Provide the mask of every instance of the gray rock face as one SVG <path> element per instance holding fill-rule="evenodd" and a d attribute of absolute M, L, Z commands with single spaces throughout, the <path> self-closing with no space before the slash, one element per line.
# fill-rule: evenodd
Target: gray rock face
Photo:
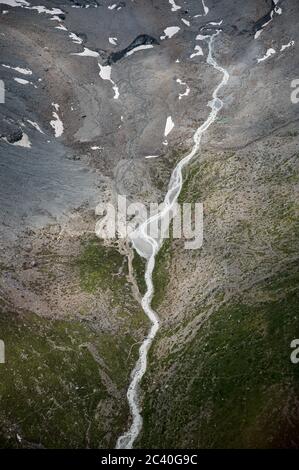
<path fill-rule="evenodd" d="M 214 125 L 205 133 L 200 150 L 187 173 L 181 201 L 203 201 L 205 210 L 204 246 L 200 251 L 186 252 L 181 241 L 167 242 L 157 262 L 155 306 L 162 320 L 161 335 L 154 346 L 143 398 L 147 419 L 139 442 L 146 447 L 276 446 L 299 446 L 295 431 L 299 419 L 291 404 L 297 400 L 296 383 L 288 366 L 289 341 L 293 338 L 295 310 L 292 297 L 297 291 L 298 231 L 296 227 L 298 188 L 298 134 L 299 104 L 291 100 L 293 81 L 299 78 L 298 33 L 299 6 L 297 0 L 265 1 L 176 0 L 177 10 L 167 1 L 43 1 L 44 11 L 34 9 L 41 1 L 31 0 L 29 9 L 0 4 L 1 38 L 0 78 L 5 84 L 5 103 L 0 105 L 0 187 L 1 295 L 13 310 L 37 312 L 39 316 L 70 318 L 94 325 L 103 336 L 103 345 L 96 354 L 88 341 L 95 341 L 92 334 L 80 337 L 100 363 L 104 390 L 94 415 L 104 415 L 105 431 L 100 437 L 90 415 L 80 430 L 87 440 L 76 440 L 76 445 L 112 446 L 127 423 L 126 389 L 132 364 L 110 363 L 108 333 L 118 338 L 116 354 L 130 353 L 123 341 L 124 330 L 134 351 L 134 322 L 125 318 L 116 293 L 100 287 L 97 294 L 82 292 L 82 284 L 93 289 L 99 264 L 91 246 L 86 253 L 91 266 L 90 279 L 76 277 L 69 267 L 80 252 L 80 240 L 95 233 L 95 208 L 99 202 L 115 202 L 117 194 L 125 194 L 131 201 L 162 202 L 172 169 L 191 147 L 195 130 L 208 118 L 210 99 L 222 75 L 207 64 L 207 43 L 201 36 L 221 28 L 214 45 L 214 55 L 231 77 L 221 96 L 225 105 Z M 139 301 L 130 263 L 127 274 L 125 264 L 117 265 L 111 284 L 125 273 L 127 281 L 116 284 L 118 289 L 134 290 L 125 308 Z M 73 443 L 65 428 L 59 437 L 66 446 Z M 247 337 L 250 345 L 248 362 L 241 349 Z M 171 117 L 175 128 L 165 137 L 167 117 Z M 146 325 L 139 320 L 137 338 L 142 338 Z M 106 275 L 112 267 L 103 255 L 103 268 Z M 24 427 L 25 446 L 34 446 Z M 270 406 L 264 390 L 273 390 Z M 120 419 L 115 403 L 123 403 Z M 127 374 L 118 384 L 119 369 Z M 116 429 L 110 433 L 109 413 Z M 5 420 L 6 431 L 15 427 Z M 71 362 L 71 343 L 66 356 Z M 232 400 L 238 411 L 231 414 Z"/>
<path fill-rule="evenodd" d="M 17 142 L 21 140 L 23 136 L 23 133 L 21 129 L 17 129 L 17 130 L 11 133 L 7 136 L 7 140 L 9 143 L 13 143 Z"/>
<path fill-rule="evenodd" d="M 137 36 L 131 43 L 131 44 L 124 49 L 117 52 L 114 52 L 110 54 L 107 60 L 107 65 L 111 65 L 122 59 L 124 57 L 131 51 L 132 51 L 137 47 L 143 46 L 146 45 L 159 45 L 159 41 L 153 37 L 150 36 L 145 34 L 144 34 Z"/>

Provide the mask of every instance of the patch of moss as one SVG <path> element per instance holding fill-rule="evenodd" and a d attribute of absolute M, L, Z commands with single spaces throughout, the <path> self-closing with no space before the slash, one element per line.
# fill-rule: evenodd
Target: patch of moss
<path fill-rule="evenodd" d="M 79 270 L 81 285 L 82 289 L 92 294 L 96 294 L 102 291 L 107 292 L 107 297 L 110 305 L 118 316 L 123 318 L 127 326 L 132 332 L 144 327 L 147 322 L 141 307 L 134 298 L 132 292 L 132 287 L 128 279 L 128 261 L 126 257 L 120 253 L 116 248 L 104 246 L 99 239 L 94 238 L 83 241 L 81 254 L 73 262 L 74 267 Z M 140 264 L 140 275 L 142 269 L 141 262 L 136 262 Z"/>
<path fill-rule="evenodd" d="M 116 292 L 120 289 L 123 290 L 127 282 L 128 267 L 127 260 L 116 248 L 104 246 L 99 239 L 95 238 L 84 242 L 81 254 L 75 262 L 78 266 L 80 270 L 80 275 L 82 288 L 88 292 L 93 293 L 100 289 L 105 290 L 109 288 Z"/>
<path fill-rule="evenodd" d="M 198 202 L 199 200 L 200 193 L 197 185 L 195 185 L 195 181 L 197 181 L 197 177 L 199 172 L 199 167 L 195 164 L 186 168 L 185 172 L 183 185 L 178 200 L 179 203 L 189 202 L 190 203 L 194 202 Z M 193 197 L 190 199 L 191 195 Z"/>
<path fill-rule="evenodd" d="M 64 261 L 80 276 L 82 289 L 100 298 L 104 290 L 111 302 L 107 307 L 107 316 L 114 315 L 115 325 L 119 319 L 119 329 L 114 331 L 103 331 L 97 326 L 86 321 L 87 315 L 84 320 L 73 320 L 70 316 L 67 321 L 45 319 L 31 313 L 16 315 L 12 313 L 0 313 L 0 338 L 6 342 L 6 364 L 0 366 L 0 447 L 29 447 L 39 445 L 49 448 L 61 447 L 63 448 L 98 447 L 113 448 L 117 437 L 126 429 L 129 413 L 126 394 L 131 372 L 137 360 L 140 332 L 147 329 L 147 320 L 140 306 L 133 297 L 131 287 L 127 277 L 128 270 L 127 259 L 114 248 L 105 248 L 97 238 L 83 241 L 81 253 L 77 259 Z M 3 311 L 9 308 L 3 306 Z"/>
<path fill-rule="evenodd" d="M 162 301 L 165 295 L 166 290 L 170 279 L 171 260 L 172 244 L 172 238 L 164 239 L 164 242 L 156 258 L 155 268 L 153 273 L 154 295 L 152 301 L 152 306 L 154 309 L 158 308 Z"/>
<path fill-rule="evenodd" d="M 134 257 L 132 263 L 135 278 L 141 295 L 144 295 L 146 291 L 145 273 L 146 267 L 146 260 L 139 255 L 135 250 L 134 252 Z"/>
<path fill-rule="evenodd" d="M 101 369 L 120 390 L 127 385 L 130 371 L 134 361 L 134 356 L 126 363 L 133 340 L 126 337 L 119 341 L 112 335 L 103 335 L 78 322 L 52 321 L 28 313 L 19 317 L 11 313 L 1 313 L 0 322 L 1 338 L 5 341 L 6 353 L 6 363 L 0 365 L 0 395 L 1 399 L 0 420 L 0 439 L 5 447 L 18 447 L 40 445 L 50 448 L 60 447 L 98 447 L 113 446 L 116 436 L 125 426 L 128 411 L 125 401 L 121 407 L 114 391 L 102 378 Z M 109 417 L 103 415 L 98 407 L 105 402 L 110 403 L 111 409 Z M 102 362 L 98 363 L 89 345 L 92 345 Z"/>

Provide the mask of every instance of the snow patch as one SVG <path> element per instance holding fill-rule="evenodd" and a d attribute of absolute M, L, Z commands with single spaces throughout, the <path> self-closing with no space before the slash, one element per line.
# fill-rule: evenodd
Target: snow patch
<path fill-rule="evenodd" d="M 2 139 L 7 143 L 11 145 L 18 146 L 26 148 L 31 148 L 32 145 L 27 134 L 25 133 L 23 133 L 22 137 L 19 141 L 11 143 L 12 142 L 8 142 L 7 138 Z"/>
<path fill-rule="evenodd" d="M 47 9 L 46 7 L 42 6 L 29 6 L 31 7 L 26 7 L 31 10 L 35 10 L 38 11 L 39 14 L 43 13 L 51 15 L 54 15 L 63 14 L 63 11 L 57 8 Z"/>
<path fill-rule="evenodd" d="M 169 0 L 169 2 L 171 5 L 172 6 L 171 11 L 174 12 L 182 8 L 180 7 L 182 6 L 177 5 L 174 0 Z"/>
<path fill-rule="evenodd" d="M 270 57 L 276 53 L 276 52 L 273 48 L 269 48 L 266 53 L 262 58 L 257 59 L 258 64 L 259 63 L 262 62 L 266 60 Z"/>
<path fill-rule="evenodd" d="M 47 9 L 46 7 L 42 6 L 31 6 L 31 4 L 25 0 L 0 0 L 0 4 L 3 4 L 8 5 L 12 7 L 22 7 L 30 10 L 34 10 L 40 13 L 38 14 L 43 13 L 51 15 L 56 15 L 63 14 L 62 10 L 57 8 Z"/>
<path fill-rule="evenodd" d="M 111 73 L 112 71 L 111 66 L 107 65 L 108 66 L 102 66 L 99 62 L 98 65 L 100 69 L 99 76 L 104 80 L 110 81 L 112 83 L 114 92 L 114 99 L 118 99 L 120 95 L 119 92 L 119 90 L 117 86 L 111 77 Z"/>
<path fill-rule="evenodd" d="M 0 4 L 3 4 L 8 5 L 12 7 L 27 6 L 31 5 L 26 1 L 24 0 L 0 0 Z"/>
<path fill-rule="evenodd" d="M 59 137 L 63 134 L 64 128 L 63 124 L 57 112 L 55 112 L 59 110 L 59 105 L 54 103 L 52 103 L 52 105 L 56 111 L 53 111 L 52 115 L 54 119 L 50 121 L 50 124 L 52 128 L 53 128 L 55 133 L 55 137 Z"/>
<path fill-rule="evenodd" d="M 196 36 L 196 40 L 201 40 L 199 41 L 205 40 L 205 39 L 210 37 L 209 35 L 205 35 L 199 34 Z"/>
<path fill-rule="evenodd" d="M 24 75 L 32 75 L 32 71 L 29 69 L 22 68 L 20 67 L 14 67 L 4 64 L 2 64 L 3 67 L 14 70 L 15 71 Z"/>
<path fill-rule="evenodd" d="M 29 81 L 21 78 L 14 77 L 14 81 L 15 81 L 21 84 L 26 85 L 30 83 Z"/>
<path fill-rule="evenodd" d="M 179 96 L 179 100 L 181 100 L 184 96 L 188 96 L 190 92 L 190 89 L 187 84 L 180 79 L 177 79 L 176 81 L 179 85 L 187 87 L 186 88 L 186 89 L 184 93 L 180 93 Z"/>
<path fill-rule="evenodd" d="M 191 24 L 190 21 L 187 20 L 183 18 L 180 20 L 189 27 L 190 27 Z"/>
<path fill-rule="evenodd" d="M 150 49 L 154 47 L 152 44 L 148 44 L 150 45 L 142 45 L 138 46 L 126 53 L 126 57 L 131 55 L 138 51 L 143 50 Z"/>
<path fill-rule="evenodd" d="M 116 46 L 117 44 L 117 37 L 109 37 L 109 43 Z"/>
<path fill-rule="evenodd" d="M 202 14 L 198 14 L 193 17 L 195 18 L 205 16 L 207 16 L 209 12 L 209 8 L 205 5 L 205 2 L 206 1 L 202 0 L 202 4 L 204 13 Z"/>
<path fill-rule="evenodd" d="M 72 53 L 71 55 L 83 56 L 90 57 L 99 57 L 99 54 L 95 51 L 89 49 L 85 47 L 84 48 L 83 52 L 79 53 Z"/>
<path fill-rule="evenodd" d="M 66 27 L 65 26 L 60 24 L 60 25 L 55 27 L 55 29 L 63 30 L 64 31 L 68 31 Z"/>
<path fill-rule="evenodd" d="M 198 51 L 193 53 L 190 56 L 191 59 L 197 56 L 202 56 L 204 55 L 201 46 L 197 45 L 196 45 L 194 49 L 196 51 Z"/>
<path fill-rule="evenodd" d="M 180 31 L 180 27 L 176 26 L 170 26 L 172 27 L 167 27 L 164 31 L 164 36 L 161 36 L 160 39 L 163 40 L 167 38 L 171 38 Z"/>
<path fill-rule="evenodd" d="M 82 44 L 83 42 L 83 40 L 74 33 L 70 33 L 69 36 L 75 44 Z"/>
<path fill-rule="evenodd" d="M 173 129 L 174 127 L 174 123 L 171 116 L 168 116 L 166 122 L 164 134 L 165 137 L 167 137 Z"/>
<path fill-rule="evenodd" d="M 219 21 L 221 22 L 210 22 L 207 24 L 211 25 L 216 26 L 221 26 L 223 24 L 223 20 Z"/>
<path fill-rule="evenodd" d="M 294 46 L 295 45 L 295 41 L 293 40 L 291 40 L 288 44 L 284 45 L 282 45 L 280 50 L 281 52 L 284 51 L 284 50 Z"/>
<path fill-rule="evenodd" d="M 264 29 L 268 24 L 272 22 L 274 14 L 275 13 L 279 15 L 283 14 L 282 13 L 282 9 L 276 5 L 279 3 L 279 0 L 273 0 L 275 5 L 275 7 L 270 13 L 270 18 L 267 22 L 263 24 L 259 30 L 255 33 L 254 39 L 258 39 L 261 35 Z"/>
<path fill-rule="evenodd" d="M 39 125 L 35 122 L 28 119 L 27 118 L 27 122 L 38 131 L 43 134 L 45 133 L 41 130 L 41 129 Z"/>

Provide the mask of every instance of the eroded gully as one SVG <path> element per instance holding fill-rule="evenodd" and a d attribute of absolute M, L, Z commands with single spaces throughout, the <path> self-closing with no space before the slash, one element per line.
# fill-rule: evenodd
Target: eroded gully
<path fill-rule="evenodd" d="M 197 129 L 194 135 L 194 144 L 189 154 L 184 157 L 177 165 L 173 171 L 170 180 L 167 193 L 164 200 L 163 210 L 144 221 L 131 236 L 132 243 L 138 254 L 147 260 L 145 278 L 147 290 L 142 300 L 142 308 L 149 319 L 151 323 L 150 330 L 141 345 L 139 351 L 139 358 L 131 374 L 131 381 L 127 392 L 127 396 L 131 414 L 131 423 L 129 429 L 117 439 L 116 449 L 131 449 L 140 433 L 143 423 L 139 398 L 140 383 L 147 369 L 147 361 L 149 349 L 159 329 L 160 323 L 156 312 L 152 309 L 151 304 L 154 292 L 153 277 L 156 257 L 162 245 L 163 238 L 155 239 L 148 234 L 150 225 L 165 220 L 171 219 L 171 214 L 177 201 L 181 191 L 183 182 L 182 171 L 199 150 L 202 136 L 215 121 L 219 112 L 223 106 L 223 102 L 218 96 L 219 92 L 227 83 L 229 79 L 229 73 L 217 63 L 213 55 L 213 51 L 216 37 L 222 32 L 218 30 L 210 35 L 200 36 L 200 40 L 208 42 L 208 50 L 207 63 L 222 74 L 222 79 L 213 92 L 212 99 L 208 104 L 211 108 L 211 111 L 205 122 Z"/>

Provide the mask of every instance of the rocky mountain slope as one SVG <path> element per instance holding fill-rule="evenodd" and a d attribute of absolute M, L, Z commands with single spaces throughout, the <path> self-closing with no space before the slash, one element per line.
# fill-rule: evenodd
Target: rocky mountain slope
<path fill-rule="evenodd" d="M 115 202 L 117 194 L 126 194 L 131 201 L 160 202 L 165 194 L 172 169 L 191 147 L 194 131 L 206 120 L 212 93 L 222 77 L 206 63 L 207 44 L 197 36 L 221 28 L 213 49 L 217 62 L 229 72 L 230 80 L 220 96 L 225 104 L 215 123 L 204 136 L 200 150 L 186 170 L 180 202 L 204 202 L 204 243 L 200 250 L 184 250 L 184 240 L 166 240 L 158 256 L 154 274 L 155 292 L 153 304 L 161 320 L 161 327 L 150 353 L 149 366 L 141 388 L 144 426 L 136 446 L 149 447 L 298 447 L 298 367 L 290 362 L 290 342 L 298 336 L 298 105 L 291 101 L 291 82 L 298 78 L 298 32 L 299 6 L 295 0 L 236 2 L 229 0 L 185 1 L 135 0 L 122 2 L 94 1 L 39 1 L 0 1 L 0 78 L 5 83 L 5 103 L 0 104 L 0 236 L 0 337 L 6 344 L 6 364 L 0 364 L 0 442 L 2 447 L 113 447 L 130 420 L 126 392 L 140 344 L 149 326 L 140 304 L 144 286 L 144 263 L 123 239 L 108 243 L 95 238 L 96 205 L 105 201 Z M 165 137 L 165 124 L 170 115 L 175 126 Z"/>

